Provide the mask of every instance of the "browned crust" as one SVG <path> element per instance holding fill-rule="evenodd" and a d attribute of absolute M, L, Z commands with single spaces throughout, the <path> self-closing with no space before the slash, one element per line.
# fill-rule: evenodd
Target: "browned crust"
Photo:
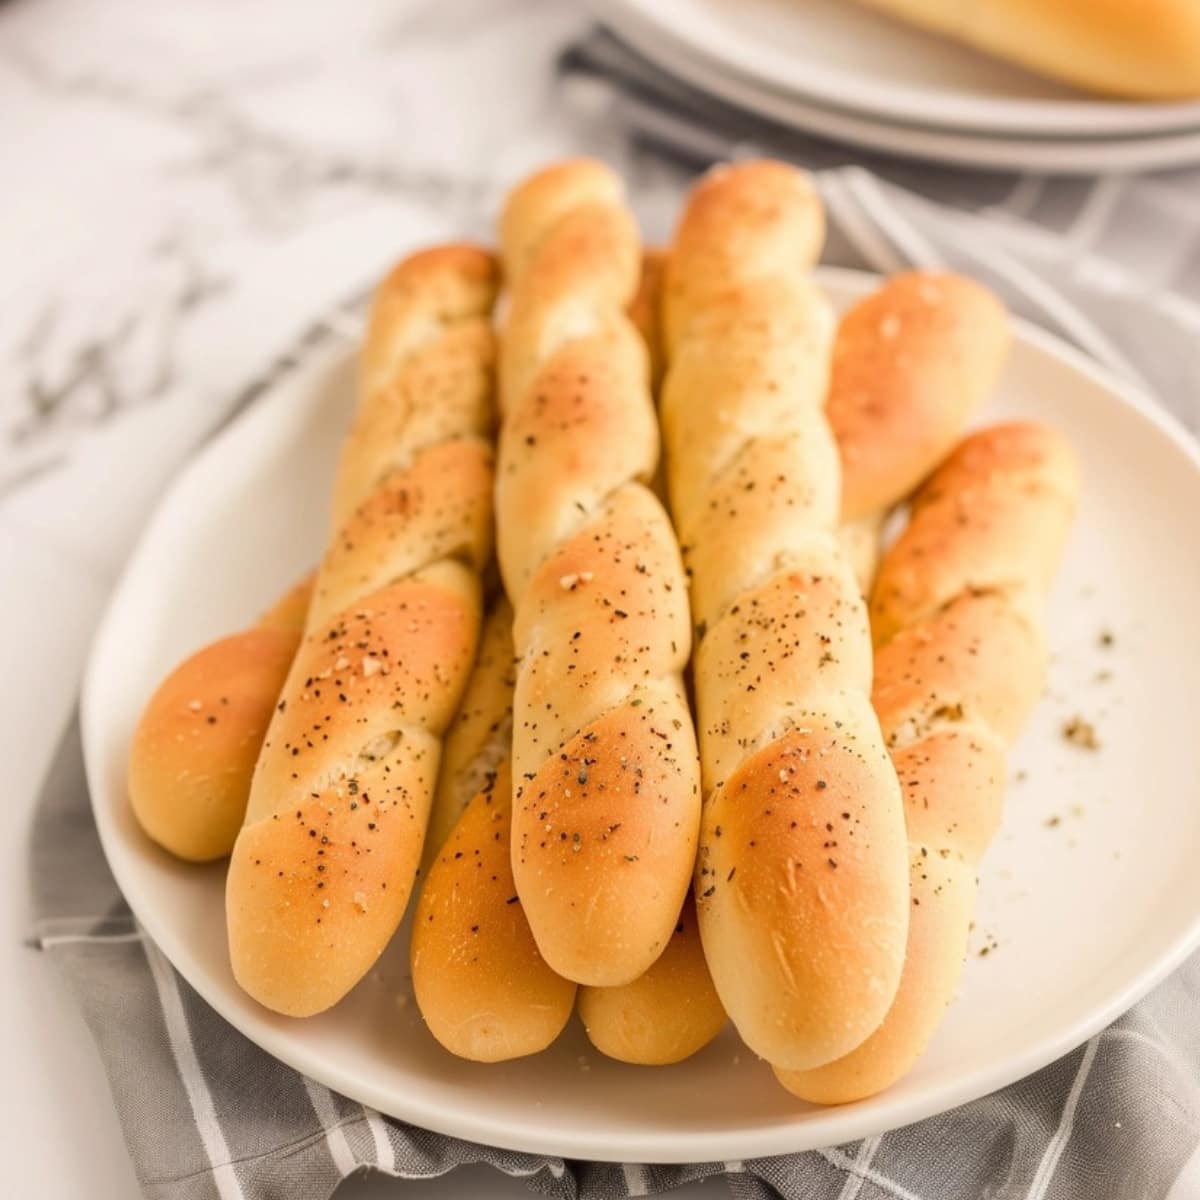
<path fill-rule="evenodd" d="M 314 588 L 309 625 L 321 624 L 359 598 L 421 569 L 424 565 L 446 559 L 462 561 L 480 573 L 490 559 L 492 544 L 493 453 L 487 441 L 471 437 L 444 441 L 417 451 L 409 466 L 388 475 L 342 526 L 329 545 Z"/>
<path fill-rule="evenodd" d="M 562 974 L 600 986 L 625 985 L 644 973 L 664 949 L 689 884 L 697 837 L 693 817 L 699 802 L 692 766 L 695 756 L 693 735 L 682 698 L 649 696 L 639 705 L 622 704 L 586 726 L 532 776 L 516 781 L 512 853 L 515 878 L 528 914 L 551 912 L 554 919 L 532 920 L 541 950 Z"/>
<path fill-rule="evenodd" d="M 269 1008 L 294 1016 L 319 1012 L 338 1001 L 370 967 L 397 928 L 416 874 L 434 789 L 442 738 L 462 694 L 475 654 L 481 614 L 479 567 L 489 555 L 492 478 L 489 449 L 480 435 L 493 421 L 490 311 L 499 277 L 495 258 L 476 246 L 454 244 L 417 254 L 399 265 L 377 291 L 360 366 L 358 422 L 342 452 L 336 495 L 352 514 L 325 557 L 316 580 L 307 636 L 288 677 L 259 758 L 243 828 L 235 845 L 227 881 L 226 912 L 233 972 L 243 989 Z M 361 431 L 390 429 L 396 434 L 383 453 Z"/>
<path fill-rule="evenodd" d="M 180 858 L 203 863 L 229 854 L 243 819 L 254 766 L 280 690 L 301 638 L 297 628 L 259 627 L 240 632 L 205 647 L 179 665 L 156 690 L 140 718 L 130 746 L 128 788 L 134 814 L 149 837 Z"/>
<path fill-rule="evenodd" d="M 696 919 L 694 896 L 689 892 L 668 946 L 646 973 L 628 985 L 612 988 L 581 988 L 577 1006 L 589 1040 L 605 1056 L 636 1065 L 667 1066 L 694 1055 L 717 1036 L 727 1020 L 709 973 Z"/>
<path fill-rule="evenodd" d="M 905 842 L 900 792 L 881 750 L 854 735 L 855 722 L 815 711 L 796 714 L 803 725 L 771 743 L 739 768 L 706 804 L 696 882 L 701 929 L 709 962 L 737 963 L 737 969 L 713 973 L 726 1010 L 740 1014 L 739 1032 L 754 1052 L 776 1064 L 799 1067 L 830 1061 L 858 1045 L 882 1020 L 894 997 L 903 961 L 908 901 L 906 858 L 893 851 Z M 878 800 L 882 787 L 890 789 L 886 805 Z"/>
<path fill-rule="evenodd" d="M 1200 10 L 1189 0 L 993 0 L 967 6 L 936 0 L 865 0 L 874 7 L 967 42 L 977 48 L 1062 81 L 1102 93 L 1142 100 L 1182 99 L 1200 96 Z"/>
<path fill-rule="evenodd" d="M 766 159 L 719 167 L 708 172 L 689 192 L 686 207 L 671 247 L 664 292 L 664 334 L 668 353 L 673 356 L 690 320 L 724 292 L 734 280 L 777 275 L 782 265 L 778 259 L 780 228 L 786 227 L 789 239 L 787 267 L 800 273 L 817 262 L 825 234 L 824 212 L 819 198 L 808 177 L 786 164 Z"/>
<path fill-rule="evenodd" d="M 1074 453 L 1061 435 L 1048 427 L 1029 422 L 1015 422 L 991 427 L 968 437 L 913 498 L 911 520 L 887 555 L 877 577 L 869 605 L 876 644 L 884 643 L 900 629 L 913 626 L 966 590 L 1001 591 L 1017 596 L 1024 591 L 1037 600 L 1047 587 L 1060 559 L 1074 513 L 1078 488 L 1078 469 Z"/>
<path fill-rule="evenodd" d="M 998 299 L 979 283 L 949 272 L 913 271 L 892 277 L 879 289 L 853 306 L 840 320 L 834 348 L 827 415 L 838 444 L 842 466 L 842 519 L 849 522 L 891 506 L 912 491 L 950 450 L 998 380 L 1011 341 L 1007 313 Z"/>
<path fill-rule="evenodd" d="M 956 989 L 974 908 L 977 866 L 998 826 L 1004 786 L 1004 754 L 1040 696 L 1044 667 L 1040 607 L 1075 504 L 1076 473 L 1073 456 L 1060 436 L 1043 426 L 1026 423 L 989 428 L 967 439 L 915 498 L 912 525 L 884 560 L 876 590 L 897 613 L 877 657 L 874 701 L 889 742 L 905 797 L 912 899 L 905 967 L 896 999 L 879 1028 L 858 1047 L 836 1061 L 805 1071 L 775 1070 L 781 1083 L 801 1099 L 828 1104 L 855 1101 L 887 1088 L 910 1069 L 924 1051 Z M 939 608 L 911 601 L 915 588 L 896 585 L 923 572 L 937 580 L 930 594 L 944 600 Z M 973 580 L 985 581 L 991 590 L 975 590 Z"/>
<path fill-rule="evenodd" d="M 511 786 L 508 764 L 503 764 L 465 809 L 430 870 L 415 910 L 410 957 L 417 1002 L 431 1034 L 451 1053 L 477 1062 L 497 1062 L 536 1053 L 554 1041 L 571 1015 L 577 986 L 554 973 L 540 955 L 517 895 L 510 864 Z"/>
<path fill-rule="evenodd" d="M 439 740 L 451 718 L 474 657 L 479 599 L 473 575 L 460 567 L 452 578 L 434 583 L 407 580 L 378 592 L 309 637 L 292 667 L 257 767 L 246 819 L 231 860 L 226 900 L 232 966 L 239 983 L 269 1008 L 291 1015 L 309 1015 L 331 1006 L 369 969 L 388 942 L 404 911 L 419 861 L 438 762 Z"/>
<path fill-rule="evenodd" d="M 623 985 L 645 972 L 667 943 L 686 890 L 694 855 L 700 803 L 694 737 L 681 679 L 691 645 L 682 565 L 666 513 L 646 485 L 654 475 L 658 446 L 647 349 L 627 311 L 637 296 L 644 260 L 619 178 L 601 164 L 579 159 L 546 169 L 513 190 L 499 226 L 512 299 L 501 348 L 502 425 L 497 490 L 499 560 L 515 611 L 514 642 L 519 661 L 514 716 L 513 872 L 539 950 L 557 972 L 584 984 Z"/>

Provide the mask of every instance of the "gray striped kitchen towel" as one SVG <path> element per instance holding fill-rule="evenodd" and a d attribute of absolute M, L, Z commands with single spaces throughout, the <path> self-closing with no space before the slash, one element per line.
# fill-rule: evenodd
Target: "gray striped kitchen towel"
<path fill-rule="evenodd" d="M 325 1200 L 345 1176 L 370 1167 L 403 1179 L 441 1174 L 462 1163 L 487 1163 L 549 1196 L 596 1199 L 663 1192 L 690 1180 L 725 1172 L 734 1196 L 813 1200 L 1075 1200 L 1192 1200 L 1200 1191 L 1200 959 L 1193 959 L 1120 1020 L 1069 1055 L 1014 1086 L 936 1118 L 848 1145 L 756 1161 L 685 1166 L 608 1165 L 550 1159 L 473 1145 L 397 1122 L 298 1075 L 254 1046 L 207 1007 L 138 928 L 105 865 L 87 803 L 77 725 L 67 730 L 37 810 L 30 860 L 39 945 L 59 963 L 94 1034 L 139 1179 L 152 1200 Z M 873 171 L 845 164 L 846 153 L 759 124 L 664 80 L 610 39 L 598 36 L 563 58 L 565 100 L 610 127 L 615 119 L 633 136 L 626 162 L 644 219 L 677 202 L 685 173 L 710 158 L 769 151 L 817 168 L 832 222 L 828 261 L 889 272 L 910 263 L 951 265 L 987 280 L 1014 308 L 1066 338 L 1164 402 L 1195 431 L 1200 425 L 1200 173 L 1089 182 L 971 175 L 879 163 Z M 338 336 L 338 322 L 326 322 L 322 336 Z"/>

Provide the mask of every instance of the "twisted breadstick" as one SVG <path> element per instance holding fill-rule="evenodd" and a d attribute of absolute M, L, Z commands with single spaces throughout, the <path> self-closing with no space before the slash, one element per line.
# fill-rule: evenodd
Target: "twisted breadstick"
<path fill-rule="evenodd" d="M 674 928 L 693 864 L 699 812 L 698 769 L 694 734 L 682 679 L 691 646 L 680 554 L 664 509 L 645 485 L 655 468 L 658 442 L 644 346 L 625 311 L 638 285 L 640 254 L 637 235 L 617 178 L 599 163 L 577 160 L 533 176 L 511 195 L 502 217 L 501 240 L 511 291 L 511 308 L 501 347 L 502 425 L 497 488 L 498 544 L 502 575 L 515 608 L 514 639 L 518 661 L 514 724 L 513 868 L 516 885 L 540 951 L 556 972 L 579 982 L 615 986 L 639 977 L 663 950 Z"/>
<path fill-rule="evenodd" d="M 726 1019 L 707 967 L 699 937 L 694 900 L 689 890 L 666 949 L 644 973 L 630 983 L 611 987 L 580 987 L 576 1004 L 591 1044 L 609 1057 L 640 1065 L 666 1065 L 692 1056 L 716 1036 Z M 646 250 L 643 255 L 642 274 L 638 292 L 628 311 L 649 351 L 652 393 L 657 397 L 664 368 L 661 329 L 661 290 L 667 255 L 659 250 Z M 656 494 L 665 499 L 666 487 L 661 460 L 652 485 Z M 865 546 L 859 560 L 866 563 Z"/>
<path fill-rule="evenodd" d="M 539 1052 L 558 1036 L 571 1014 L 577 986 L 552 972 L 539 953 L 514 886 L 510 855 L 512 798 L 509 761 L 512 727 L 512 611 L 502 598 L 485 621 L 482 646 L 454 732 L 447 740 L 447 754 L 439 784 L 437 805 L 441 821 L 453 818 L 450 831 L 436 854 L 417 901 L 410 955 L 416 999 L 431 1033 L 449 1052 L 474 1061 L 496 1062 Z M 454 741 L 461 756 L 457 767 L 448 757 Z"/>
<path fill-rule="evenodd" d="M 446 735 L 425 849 L 425 862 L 433 861 L 471 800 L 491 783 L 502 763 L 507 763 L 512 753 L 512 712 L 515 669 L 512 640 L 512 609 L 507 599 L 501 595 L 492 606 L 482 630 L 477 658 L 455 718 Z"/>
<path fill-rule="evenodd" d="M 905 793 L 913 899 L 907 956 L 899 992 L 881 1027 L 850 1055 L 812 1071 L 776 1071 L 785 1087 L 806 1100 L 838 1104 L 876 1093 L 903 1076 L 923 1052 L 958 984 L 975 899 L 977 867 L 998 825 L 1004 789 L 1005 754 L 1041 693 L 1045 661 L 1040 612 L 1042 599 L 1062 551 L 1074 511 L 1079 480 L 1074 455 L 1060 435 L 1041 425 L 1019 423 L 992 427 L 968 438 L 914 498 L 910 523 L 883 562 L 870 607 L 880 642 L 873 698 Z"/>
<path fill-rule="evenodd" d="M 502 598 L 484 625 L 478 659 L 459 712 L 447 736 L 425 853 L 430 866 L 418 901 L 412 944 L 413 977 L 418 1001 L 431 1032 L 443 1046 L 461 1057 L 492 1061 L 536 1053 L 553 1041 L 569 1016 L 575 985 L 554 974 L 541 958 L 516 894 L 509 858 L 511 799 L 507 758 L 511 754 L 514 674 L 511 607 Z M 624 987 L 579 989 L 579 1005 L 589 1036 L 602 1052 L 635 1063 L 677 1062 L 710 1041 L 725 1021 L 701 952 L 691 894 L 666 949 L 644 974 Z M 648 250 L 643 257 L 641 283 L 628 311 L 655 362 L 659 359 L 658 316 L 662 254 Z M 498 837 L 503 843 L 503 862 L 497 857 Z"/>
<path fill-rule="evenodd" d="M 128 775 L 129 794 L 134 814 L 148 836 L 177 857 L 201 863 L 226 856 L 231 850 L 244 817 L 254 767 L 281 687 L 298 648 L 311 592 L 311 578 L 294 586 L 250 628 L 204 647 L 176 667 L 148 701 L 132 738 Z"/>
<path fill-rule="evenodd" d="M 817 197 L 804 175 L 779 163 L 751 163 L 714 172 L 692 192 L 668 263 L 665 316 L 668 369 L 662 404 L 671 499 L 692 581 L 692 610 L 700 635 L 694 666 L 705 798 L 696 886 L 703 947 L 721 1000 L 749 1047 L 772 1063 L 797 1068 L 828 1062 L 858 1045 L 883 1020 L 900 980 L 909 908 L 901 795 L 870 701 L 871 651 L 865 606 L 836 539 L 840 486 L 836 446 L 823 413 L 833 322 L 827 304 L 804 275 L 819 250 L 824 222 Z"/>
<path fill-rule="evenodd" d="M 444 733 L 464 687 L 475 653 L 480 617 L 479 571 L 490 557 L 491 449 L 483 433 L 492 423 L 490 311 L 496 288 L 496 266 L 486 251 L 450 245 L 414 256 L 395 269 L 376 297 L 362 364 L 360 409 L 341 461 L 336 503 L 352 510 L 331 543 L 317 577 L 306 637 L 287 679 L 258 762 L 245 823 L 234 848 L 227 885 L 227 913 L 232 965 L 239 984 L 266 1006 L 291 1015 L 313 1014 L 334 1004 L 374 963 L 401 919 L 417 869 Z M 386 447 L 375 440 L 385 428 L 395 432 Z"/>

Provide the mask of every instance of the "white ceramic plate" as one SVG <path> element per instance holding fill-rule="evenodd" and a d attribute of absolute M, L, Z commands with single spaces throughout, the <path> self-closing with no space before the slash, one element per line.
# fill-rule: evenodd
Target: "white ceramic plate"
<path fill-rule="evenodd" d="M 660 45 L 673 44 L 711 67 L 787 94 L 892 121 L 983 133 L 1019 134 L 1028 137 L 1067 136 L 1100 137 L 1155 133 L 1200 127 L 1200 102 L 1140 103 L 1100 98 L 1053 82 L 845 0 L 591 0 L 603 20 L 624 35 L 634 28 Z"/>
<path fill-rule="evenodd" d="M 226 961 L 221 867 L 189 868 L 151 846 L 134 824 L 125 793 L 126 748 L 141 706 L 158 680 L 187 650 L 241 625 L 317 557 L 326 525 L 326 496 L 350 398 L 351 356 L 345 351 L 296 375 L 204 450 L 179 479 L 149 527 L 115 593 L 92 651 L 82 702 L 85 755 L 98 828 L 113 871 L 143 927 L 199 993 L 247 1036 L 281 1059 L 341 1092 L 399 1118 L 449 1134 L 522 1150 L 589 1159 L 653 1162 L 739 1159 L 835 1144 L 911 1122 L 1000 1088 L 1071 1049 L 1133 1003 L 1200 941 L 1200 802 L 1200 740 L 1195 737 L 1195 696 L 1200 693 L 1200 643 L 1192 629 L 1200 579 L 1200 455 L 1167 420 L 1046 335 L 1022 327 L 1000 391 L 984 417 L 1037 416 L 1065 430 L 1081 454 L 1086 484 L 1080 519 L 1051 604 L 1049 634 L 1054 653 L 1050 692 L 1018 748 L 1004 826 L 982 869 L 982 899 L 962 989 L 928 1053 L 909 1077 L 883 1096 L 839 1109 L 809 1108 L 789 1098 L 729 1030 L 690 1062 L 662 1070 L 616 1065 L 592 1051 L 575 1023 L 550 1051 L 533 1059 L 490 1068 L 456 1061 L 431 1041 L 411 1000 L 403 932 L 375 969 L 334 1011 L 303 1022 L 271 1015 L 238 991 Z M 1060 726 L 1075 713 L 1094 721 L 1103 746 L 1093 754 L 1066 744 Z M 842 306 L 872 286 L 869 276 L 828 270 L 821 277 Z M 1105 629 L 1116 638 L 1111 649 L 1097 645 Z"/>
<path fill-rule="evenodd" d="M 1200 119 L 1192 130 L 1103 138 L 1064 135 L 1056 138 L 995 134 L 950 128 L 896 123 L 888 114 L 879 118 L 870 113 L 830 107 L 800 94 L 775 89 L 704 59 L 680 43 L 663 37 L 635 12 L 618 23 L 622 37 L 647 58 L 698 89 L 785 126 L 890 155 L 982 169 L 1059 174 L 1094 174 L 1157 170 L 1200 162 Z"/>

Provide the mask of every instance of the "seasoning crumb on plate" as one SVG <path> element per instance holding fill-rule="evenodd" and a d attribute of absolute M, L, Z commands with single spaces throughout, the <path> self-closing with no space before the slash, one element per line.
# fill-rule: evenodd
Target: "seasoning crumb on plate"
<path fill-rule="evenodd" d="M 1089 721 L 1078 715 L 1067 720 L 1062 727 L 1062 736 L 1068 742 L 1080 748 L 1094 751 L 1100 749 L 1100 743 L 1094 726 Z"/>

